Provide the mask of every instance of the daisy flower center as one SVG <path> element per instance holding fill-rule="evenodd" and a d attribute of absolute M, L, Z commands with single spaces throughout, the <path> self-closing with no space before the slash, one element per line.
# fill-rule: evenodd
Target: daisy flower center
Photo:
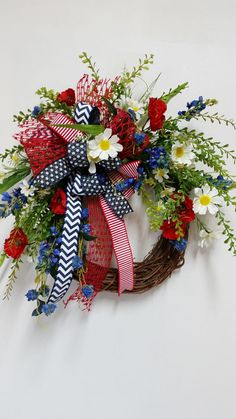
<path fill-rule="evenodd" d="M 209 205 L 211 201 L 211 197 L 208 195 L 202 195 L 199 200 L 200 200 L 200 204 L 204 206 L 208 206 Z"/>
<path fill-rule="evenodd" d="M 103 151 L 106 151 L 110 149 L 110 144 L 109 140 L 105 138 L 106 139 L 102 139 L 99 144 L 99 148 Z"/>
<path fill-rule="evenodd" d="M 133 109 L 134 113 L 135 112 L 139 111 L 139 107 L 138 106 L 134 106 Z"/>
<path fill-rule="evenodd" d="M 176 156 L 176 157 L 180 158 L 181 156 L 182 158 L 185 153 L 184 147 L 182 145 L 181 147 L 177 147 L 175 152 Z"/>

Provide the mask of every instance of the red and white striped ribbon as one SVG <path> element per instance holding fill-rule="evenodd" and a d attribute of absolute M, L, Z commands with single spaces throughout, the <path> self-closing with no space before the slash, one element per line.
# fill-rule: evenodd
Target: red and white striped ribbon
<path fill-rule="evenodd" d="M 134 276 L 133 257 L 131 248 L 125 224 L 123 220 L 116 216 L 112 210 L 111 210 L 103 196 L 99 196 L 99 201 L 107 223 L 110 232 L 114 253 L 116 258 L 119 276 L 118 287 L 118 292 L 119 296 L 124 290 L 132 290 L 134 285 Z"/>
<path fill-rule="evenodd" d="M 122 220 L 114 214 L 103 197 L 99 196 L 99 201 L 105 217 L 111 236 L 113 248 L 117 263 L 119 277 L 118 286 L 118 292 L 119 296 L 124 290 L 132 290 L 134 285 L 134 279 L 133 256 L 124 220 Z M 116 171 L 110 173 L 109 176 L 110 180 L 114 183 L 121 182 L 124 178 L 131 177 L 136 179 L 138 177 L 137 168 L 140 162 L 138 161 L 134 161 L 123 165 Z M 123 194 L 127 199 L 131 197 L 134 192 L 134 188 L 128 188 Z"/>
<path fill-rule="evenodd" d="M 60 137 L 64 139 L 66 142 L 70 142 L 74 140 L 78 137 L 83 138 L 84 134 L 78 130 L 72 128 L 60 127 L 55 125 L 59 124 L 58 125 L 64 124 L 62 125 L 68 124 L 73 125 L 74 123 L 70 118 L 63 114 L 59 113 L 51 120 L 50 129 L 54 132 Z"/>

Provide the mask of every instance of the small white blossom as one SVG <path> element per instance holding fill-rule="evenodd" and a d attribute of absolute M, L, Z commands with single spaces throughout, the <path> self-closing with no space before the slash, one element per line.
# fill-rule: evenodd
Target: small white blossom
<path fill-rule="evenodd" d="M 154 175 L 155 179 L 160 183 L 161 183 L 165 180 L 163 179 L 167 179 L 170 177 L 168 176 L 169 170 L 165 168 L 159 168 L 155 170 Z"/>
<path fill-rule="evenodd" d="M 207 232 L 206 230 L 202 229 L 201 231 L 200 229 L 199 235 L 201 239 L 200 241 L 199 239 L 198 245 L 202 248 L 206 248 L 210 245 L 211 245 L 213 241 L 220 238 L 221 236 L 221 232 L 219 231 L 215 231 Z"/>
<path fill-rule="evenodd" d="M 170 195 L 175 191 L 175 188 L 173 187 L 168 187 L 164 189 L 163 189 L 161 193 L 161 196 L 162 198 Z"/>

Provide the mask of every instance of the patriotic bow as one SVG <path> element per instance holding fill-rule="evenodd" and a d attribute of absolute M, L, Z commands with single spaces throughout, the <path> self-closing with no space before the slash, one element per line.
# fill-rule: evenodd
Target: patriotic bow
<path fill-rule="evenodd" d="M 133 191 L 129 189 L 123 195 L 115 190 L 114 183 L 122 180 L 126 177 L 137 177 L 137 171 L 138 161 L 132 162 L 122 165 L 121 160 L 117 157 L 113 159 L 104 160 L 97 163 L 97 173 L 91 174 L 88 173 L 89 162 L 87 156 L 87 143 L 82 137 L 78 141 L 74 141 L 79 132 L 71 128 L 63 128 L 57 125 L 68 124 L 69 118 L 59 113 L 53 120 L 51 126 L 53 131 L 63 139 L 68 142 L 67 147 L 67 155 L 55 161 L 47 166 L 38 174 L 34 180 L 34 184 L 42 188 L 50 187 L 56 184 L 65 177 L 69 177 L 67 188 L 67 204 L 62 235 L 62 242 L 60 251 L 59 264 L 56 278 L 48 302 L 54 303 L 63 298 L 70 286 L 73 276 L 73 260 L 77 254 L 78 244 L 78 238 L 80 229 L 82 208 L 81 196 L 98 196 L 98 201 L 106 220 L 111 236 L 113 249 L 116 257 L 119 275 L 119 286 L 118 293 L 122 293 L 125 289 L 132 290 L 133 286 L 133 258 L 131 248 L 128 239 L 126 228 L 123 219 L 124 215 L 133 211 L 126 198 L 130 197 Z"/>

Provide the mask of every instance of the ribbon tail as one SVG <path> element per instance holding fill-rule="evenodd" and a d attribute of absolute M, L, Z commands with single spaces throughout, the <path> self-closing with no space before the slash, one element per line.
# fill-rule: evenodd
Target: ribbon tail
<path fill-rule="evenodd" d="M 111 210 L 103 196 L 99 196 L 99 201 L 105 217 L 111 235 L 114 253 L 116 258 L 119 276 L 118 287 L 118 294 L 120 295 L 123 291 L 127 290 L 131 291 L 134 286 L 134 277 L 133 256 L 125 224 L 123 220 L 116 216 L 115 216 L 113 211 Z"/>
<path fill-rule="evenodd" d="M 82 191 L 81 186 L 81 176 L 77 174 L 74 181 L 70 179 L 67 189 L 67 205 L 63 229 L 62 236 L 62 240 L 60 252 L 59 264 L 56 278 L 50 295 L 48 299 L 48 303 L 55 303 L 62 299 L 68 290 L 73 278 L 73 260 L 78 251 L 78 237 L 80 228 L 82 208 L 81 202 L 81 198 L 72 192 L 80 193 Z"/>

